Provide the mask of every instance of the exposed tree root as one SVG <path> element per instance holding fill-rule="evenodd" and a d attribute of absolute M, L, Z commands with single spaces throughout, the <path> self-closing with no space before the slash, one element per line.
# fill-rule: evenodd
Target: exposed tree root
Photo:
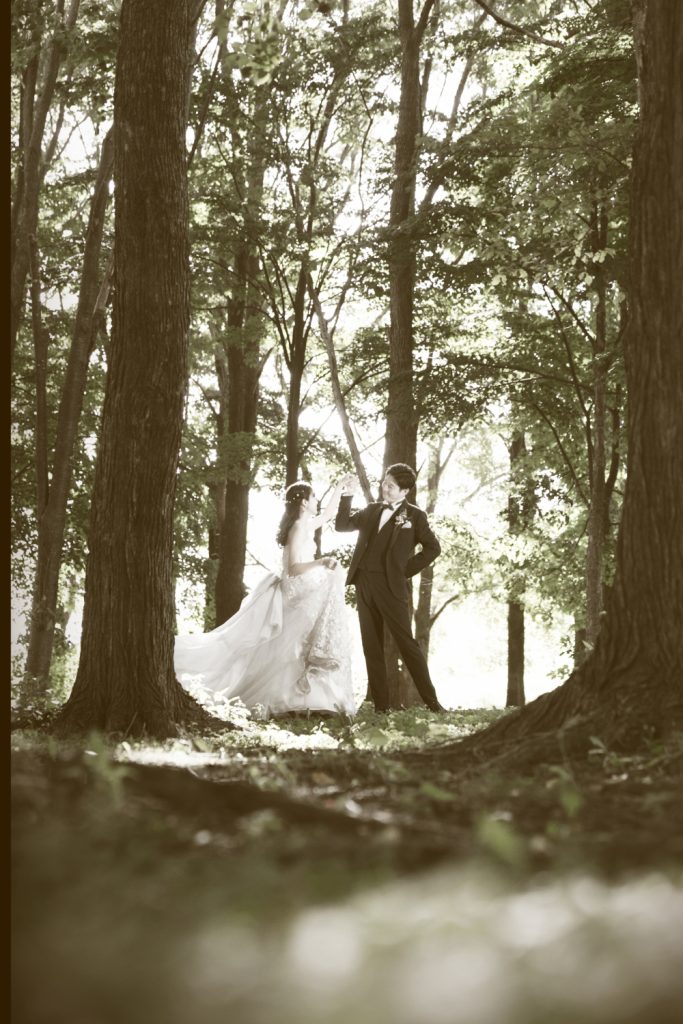
<path fill-rule="evenodd" d="M 123 708 L 114 700 L 101 699 L 96 708 L 87 700 L 78 701 L 73 694 L 57 715 L 51 730 L 57 737 L 65 739 L 85 736 L 94 731 L 105 733 L 113 739 L 142 738 L 161 740 L 176 738 L 186 730 L 210 732 L 238 729 L 234 723 L 215 718 L 174 680 L 172 684 L 172 705 L 170 709 L 148 701 L 132 708 L 130 702 Z"/>
<path fill-rule="evenodd" d="M 447 836 L 441 826 L 432 826 L 428 823 L 417 823 L 394 816 L 348 811 L 307 800 L 292 797 L 280 792 L 263 789 L 251 783 L 239 781 L 219 782 L 199 777 L 190 771 L 164 766 L 126 765 L 125 786 L 131 794 L 161 799 L 175 810 L 195 814 L 221 822 L 265 810 L 273 811 L 287 821 L 303 825 L 322 826 L 344 833 L 375 832 L 391 827 L 397 828 L 435 856 L 451 851 L 458 846 L 457 838 L 450 828 Z M 465 845 L 465 832 L 459 837 Z"/>
<path fill-rule="evenodd" d="M 642 750 L 653 742 L 683 732 L 683 686 L 680 681 L 670 680 L 653 686 L 652 671 L 636 664 L 615 668 L 611 673 L 602 675 L 594 659 L 590 660 L 561 686 L 494 722 L 484 729 L 453 743 L 421 752 L 400 755 L 401 759 L 416 762 L 427 760 L 479 771 L 484 764 L 491 771 L 513 768 L 521 770 L 538 763 L 551 763 L 585 757 L 598 739 L 607 748 L 624 753 Z M 653 701 L 653 692 L 658 694 L 657 702 Z"/>

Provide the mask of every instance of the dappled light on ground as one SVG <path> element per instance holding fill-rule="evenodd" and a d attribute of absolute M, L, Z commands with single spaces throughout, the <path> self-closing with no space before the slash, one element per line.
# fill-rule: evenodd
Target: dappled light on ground
<path fill-rule="evenodd" d="M 193 736 L 152 745 L 145 741 L 123 741 L 117 745 L 115 755 L 118 760 L 136 763 L 190 767 L 218 764 L 240 757 L 244 749 L 298 750 L 305 751 L 346 749 L 396 751 L 435 746 L 456 740 L 482 727 L 502 714 L 500 710 L 456 709 L 438 717 L 422 707 L 378 715 L 365 704 L 353 720 L 342 716 L 296 715 L 263 721 L 253 717 L 238 703 L 220 705 L 209 706 L 213 713 L 222 715 L 224 720 L 238 727 L 237 731 L 219 732 L 209 739 Z"/>

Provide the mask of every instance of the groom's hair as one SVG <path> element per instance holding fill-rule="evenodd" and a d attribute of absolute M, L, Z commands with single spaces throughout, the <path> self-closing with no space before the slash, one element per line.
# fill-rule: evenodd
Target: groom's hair
<path fill-rule="evenodd" d="M 411 490 L 414 486 L 417 478 L 417 474 L 413 468 L 404 463 L 396 463 L 387 468 L 386 473 L 393 477 L 400 489 Z"/>

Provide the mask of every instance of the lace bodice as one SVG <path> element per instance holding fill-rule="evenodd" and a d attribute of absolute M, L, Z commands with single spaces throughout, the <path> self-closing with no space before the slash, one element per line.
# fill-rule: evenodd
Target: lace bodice
<path fill-rule="evenodd" d="M 301 538 L 295 548 L 288 542 L 283 549 L 282 562 L 282 574 L 283 578 L 287 578 L 290 574 L 290 565 L 294 563 L 305 561 L 314 561 L 316 553 L 315 539 L 312 533 L 308 533 L 305 537 Z"/>

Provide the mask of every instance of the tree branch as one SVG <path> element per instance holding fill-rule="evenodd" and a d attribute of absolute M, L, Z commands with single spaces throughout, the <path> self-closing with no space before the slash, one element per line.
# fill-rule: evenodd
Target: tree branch
<path fill-rule="evenodd" d="M 538 34 L 522 26 L 510 21 L 499 13 L 488 3 L 483 0 L 475 0 L 476 3 L 494 20 L 503 27 L 508 29 L 518 34 L 529 38 L 536 42 L 558 49 L 563 49 L 565 44 L 558 41 L 549 39 Z"/>
<path fill-rule="evenodd" d="M 547 415 L 538 404 L 532 402 L 532 406 L 538 413 L 550 429 L 553 435 L 566 464 L 578 493 L 586 506 L 586 508 L 589 504 L 588 499 L 584 492 L 572 463 L 563 445 L 555 426 Z"/>
<path fill-rule="evenodd" d="M 331 384 L 335 403 L 352 459 L 367 502 L 373 501 L 371 488 L 350 423 L 340 383 L 336 354 L 333 343 L 323 311 L 318 293 L 315 288 L 311 275 L 308 270 L 306 274 L 308 291 L 314 306 L 321 335 L 327 352 L 330 371 Z"/>
<path fill-rule="evenodd" d="M 444 602 L 442 604 L 433 615 L 431 615 L 429 620 L 430 624 L 431 628 L 448 605 L 454 602 L 460 598 L 460 593 L 455 593 Z"/>

